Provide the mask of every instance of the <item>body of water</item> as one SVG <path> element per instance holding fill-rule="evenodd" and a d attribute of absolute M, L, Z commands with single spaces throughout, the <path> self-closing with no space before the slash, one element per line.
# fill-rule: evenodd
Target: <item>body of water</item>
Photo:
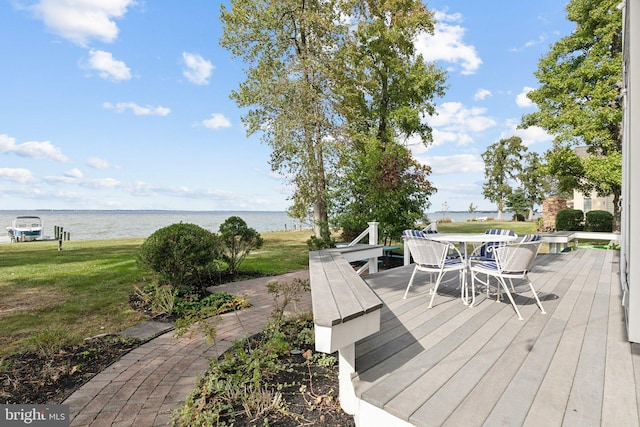
<path fill-rule="evenodd" d="M 487 218 L 497 218 L 498 212 L 496 211 L 478 211 L 471 213 L 467 212 L 463 212 L 455 211 L 457 212 L 448 211 L 446 212 L 437 212 L 427 213 L 428 219 L 432 221 L 438 220 L 444 218 L 451 218 L 453 222 L 465 222 L 473 219 L 486 217 Z M 510 212 L 503 212 L 502 216 L 503 220 L 510 220 L 513 214 Z"/>
<path fill-rule="evenodd" d="M 104 211 L 72 210 L 68 211 L 52 210 L 26 210 L 22 211 L 0 211 L 0 227 L 11 226 L 13 219 L 17 216 L 31 215 L 40 217 L 43 221 L 45 237 L 53 238 L 55 226 L 63 227 L 65 232 L 69 232 L 71 240 L 99 240 L 125 238 L 146 238 L 160 228 L 179 222 L 196 224 L 210 231 L 218 232 L 219 227 L 229 216 L 238 216 L 247 222 L 248 226 L 260 232 L 301 229 L 310 227 L 291 218 L 284 212 L 228 211 L 213 211 L 209 212 L 195 211 Z"/>

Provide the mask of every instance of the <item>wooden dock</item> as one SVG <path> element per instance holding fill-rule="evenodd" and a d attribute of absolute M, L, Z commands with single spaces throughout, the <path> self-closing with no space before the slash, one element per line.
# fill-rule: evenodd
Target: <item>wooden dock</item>
<path fill-rule="evenodd" d="M 471 309 L 461 302 L 455 273 L 449 273 L 435 299 L 433 308 L 429 310 L 429 274 L 419 273 L 406 301 L 402 296 L 412 271 L 411 266 L 384 271 L 364 278 L 384 303 L 379 332 L 356 344 L 356 372 L 353 383 L 356 394 L 363 402 L 359 413 L 360 425 L 385 425 L 374 420 L 392 420 L 393 425 L 448 426 L 639 426 L 638 399 L 640 395 L 640 346 L 627 342 L 620 288 L 618 252 L 610 250 L 582 249 L 576 251 L 554 255 L 539 255 L 530 276 L 547 313 L 541 314 L 525 283 L 516 283 L 517 303 L 525 320 L 519 321 L 507 299 L 499 302 L 482 294 Z"/>

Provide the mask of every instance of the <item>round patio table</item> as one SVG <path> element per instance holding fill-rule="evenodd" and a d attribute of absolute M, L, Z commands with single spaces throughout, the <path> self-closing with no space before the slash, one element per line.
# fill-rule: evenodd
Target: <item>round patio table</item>
<path fill-rule="evenodd" d="M 467 251 L 467 243 L 476 243 L 501 242 L 505 243 L 515 241 L 519 238 L 515 235 L 490 234 L 480 233 L 430 233 L 425 235 L 425 238 L 436 241 L 443 242 L 448 242 L 453 244 L 457 243 L 463 246 L 464 250 L 463 253 L 467 269 L 469 266 L 469 261 Z M 467 282 L 466 278 L 462 287 L 461 298 L 464 304 L 468 306 L 470 297 L 468 295 Z"/>

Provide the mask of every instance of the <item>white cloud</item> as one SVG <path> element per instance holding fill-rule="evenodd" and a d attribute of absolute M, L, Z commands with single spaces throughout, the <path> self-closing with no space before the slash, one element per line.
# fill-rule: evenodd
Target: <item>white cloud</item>
<path fill-rule="evenodd" d="M 447 131 L 480 132 L 496 125 L 496 123 L 494 119 L 486 115 L 486 108 L 481 108 L 477 107 L 469 108 L 464 107 L 462 103 L 456 102 L 445 102 L 437 107 L 437 114 L 430 118 L 429 122 L 433 127 L 437 127 Z"/>
<path fill-rule="evenodd" d="M 467 173 L 472 172 L 484 172 L 484 163 L 481 157 L 477 155 L 467 154 L 456 154 L 458 155 L 446 156 L 437 156 L 425 157 L 422 159 L 424 163 L 430 166 L 434 175 Z"/>
<path fill-rule="evenodd" d="M 486 115 L 487 109 L 478 107 L 468 108 L 461 103 L 457 102 L 446 102 L 437 106 L 435 114 L 427 119 L 428 125 L 432 127 L 433 142 L 429 146 L 437 146 L 454 143 L 458 146 L 468 145 L 474 142 L 472 134 L 481 132 L 489 128 L 496 126 L 495 120 L 491 117 Z M 406 140 L 406 145 L 410 147 L 412 151 L 416 155 L 427 151 L 429 147 L 425 147 L 418 138 L 413 137 Z"/>
<path fill-rule="evenodd" d="M 117 188 L 122 187 L 121 181 L 111 178 L 91 179 L 85 178 L 81 171 L 73 168 L 72 170 L 65 172 L 63 176 L 49 176 L 43 177 L 43 180 L 53 185 L 62 184 L 75 184 L 82 187 L 93 189 Z"/>
<path fill-rule="evenodd" d="M 492 95 L 492 92 L 486 89 L 479 88 L 474 95 L 474 100 L 476 100 L 477 101 L 486 99 L 487 97 Z"/>
<path fill-rule="evenodd" d="M 539 39 L 531 40 L 527 41 L 522 47 L 518 48 L 511 48 L 510 51 L 514 52 L 518 52 L 530 47 L 531 47 L 544 43 L 548 38 L 547 34 L 542 34 L 537 38 Z"/>
<path fill-rule="evenodd" d="M 0 168 L 0 179 L 4 180 L 8 180 L 22 184 L 27 184 L 35 181 L 35 180 L 32 174 L 29 170 L 21 168 Z"/>
<path fill-rule="evenodd" d="M 216 130 L 222 128 L 226 128 L 231 127 L 231 123 L 228 118 L 226 118 L 223 114 L 217 113 L 213 113 L 210 119 L 206 119 L 201 122 L 205 127 Z"/>
<path fill-rule="evenodd" d="M 81 182 L 83 186 L 95 189 L 108 188 L 115 188 L 121 186 L 121 182 L 115 179 L 111 178 L 104 178 L 100 179 L 92 179 Z"/>
<path fill-rule="evenodd" d="M 90 57 L 86 67 L 93 70 L 96 70 L 101 78 L 108 80 L 119 81 L 128 80 L 132 77 L 130 69 L 124 62 L 114 59 L 111 53 L 100 50 L 90 50 L 89 53 Z"/>
<path fill-rule="evenodd" d="M 86 164 L 91 167 L 97 169 L 108 169 L 112 167 L 110 163 L 107 160 L 96 157 L 92 157 L 88 159 L 87 158 Z"/>
<path fill-rule="evenodd" d="M 121 18 L 125 15 L 129 6 L 134 4 L 134 0 L 41 0 L 29 7 L 37 18 L 42 20 L 47 28 L 54 33 L 81 46 L 86 46 L 91 39 L 95 39 L 105 42 L 112 42 L 117 38 L 119 29 L 114 19 Z"/>
<path fill-rule="evenodd" d="M 508 138 L 515 135 L 521 138 L 525 146 L 530 146 L 534 144 L 549 142 L 553 142 L 553 136 L 547 133 L 547 131 L 542 128 L 534 125 L 524 129 L 518 127 L 520 122 L 514 119 L 506 122 L 507 129 L 501 133 L 500 139 Z"/>
<path fill-rule="evenodd" d="M 73 179 L 77 179 L 78 180 L 83 178 L 83 172 L 76 168 L 74 168 L 64 173 L 65 176 Z"/>
<path fill-rule="evenodd" d="M 551 142 L 554 138 L 546 132 L 543 128 L 536 126 L 532 126 L 525 129 L 515 129 L 513 134 L 521 138 L 525 146 L 529 146 L 533 144 L 547 142 Z"/>
<path fill-rule="evenodd" d="M 456 23 L 461 21 L 463 16 L 458 13 L 454 14 L 448 14 L 445 12 L 436 12 L 435 15 L 436 22 L 434 35 L 422 34 L 417 37 L 416 44 L 417 53 L 421 53 L 426 61 L 443 61 L 455 64 L 461 64 L 462 68 L 461 73 L 465 75 L 474 74 L 482 63 L 482 62 L 474 46 L 465 44 L 463 40 L 466 29 L 459 25 L 453 25 L 450 23 Z"/>
<path fill-rule="evenodd" d="M 167 116 L 171 111 L 169 108 L 160 106 L 141 106 L 135 103 L 131 102 L 122 102 L 114 104 L 108 102 L 104 102 L 103 105 L 104 108 L 114 110 L 119 113 L 122 113 L 128 110 L 132 111 L 134 115 L 141 116 Z"/>
<path fill-rule="evenodd" d="M 534 88 L 528 87 L 525 86 L 522 91 L 522 92 L 517 95 L 516 99 L 516 103 L 519 107 L 524 108 L 532 107 L 535 104 L 526 96 L 529 92 L 534 90 Z"/>
<path fill-rule="evenodd" d="M 211 62 L 203 58 L 201 55 L 187 52 L 183 52 L 182 56 L 186 69 L 183 70 L 183 75 L 192 83 L 199 85 L 208 85 L 212 73 L 215 68 Z"/>
<path fill-rule="evenodd" d="M 67 162 L 68 160 L 67 156 L 63 155 L 60 148 L 56 147 L 48 141 L 40 142 L 33 141 L 20 144 L 16 143 L 15 139 L 5 134 L 0 134 L 0 153 L 13 153 L 23 157 L 38 159 L 49 159 L 61 162 Z"/>

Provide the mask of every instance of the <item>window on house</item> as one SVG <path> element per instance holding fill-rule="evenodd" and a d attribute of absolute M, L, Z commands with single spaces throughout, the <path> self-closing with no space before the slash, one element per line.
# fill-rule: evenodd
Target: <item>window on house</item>
<path fill-rule="evenodd" d="M 592 199 L 590 198 L 585 198 L 584 201 L 584 211 L 582 212 L 586 213 L 592 210 Z"/>

